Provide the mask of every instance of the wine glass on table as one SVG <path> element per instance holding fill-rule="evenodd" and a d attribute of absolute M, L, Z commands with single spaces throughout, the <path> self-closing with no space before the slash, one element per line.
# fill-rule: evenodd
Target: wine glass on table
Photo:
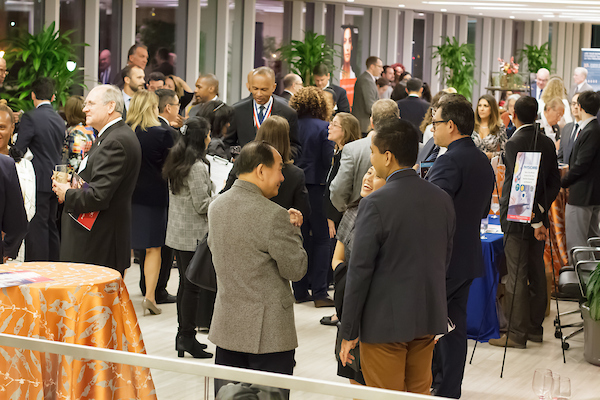
<path fill-rule="evenodd" d="M 497 194 L 493 194 L 492 197 L 491 205 L 490 207 L 493 214 L 493 215 L 489 217 L 495 219 L 499 218 L 498 214 L 500 206 L 499 205 L 499 199 Z"/>
<path fill-rule="evenodd" d="M 534 373 L 532 385 L 533 390 L 540 400 L 546 400 L 546 395 L 552 393 L 552 386 L 553 382 L 552 371 L 548 369 L 537 369 Z"/>

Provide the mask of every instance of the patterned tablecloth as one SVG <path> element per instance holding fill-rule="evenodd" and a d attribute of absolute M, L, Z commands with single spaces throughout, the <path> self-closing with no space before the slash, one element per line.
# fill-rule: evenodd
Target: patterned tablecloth
<path fill-rule="evenodd" d="M 53 280 L 0 289 L 0 332 L 10 334 L 145 354 L 145 349 L 134 308 L 120 274 L 112 269 L 84 264 L 31 262 L 0 265 L 0 272 L 28 270 Z M 149 369 L 86 359 L 78 360 L 71 357 L 0 346 L 0 398 L 19 399 L 156 399 L 154 386 Z"/>
<path fill-rule="evenodd" d="M 551 272 L 553 266 L 555 273 L 554 277 L 558 278 L 559 271 L 562 266 L 568 265 L 568 251 L 566 242 L 565 219 L 565 211 L 568 198 L 568 191 L 562 187 L 551 207 L 548 214 L 550 223 L 549 238 L 546 242 L 544 257 L 547 272 Z M 559 171 L 562 178 L 568 171 L 568 166 L 560 166 Z M 550 245 L 552 242 L 552 248 Z"/>

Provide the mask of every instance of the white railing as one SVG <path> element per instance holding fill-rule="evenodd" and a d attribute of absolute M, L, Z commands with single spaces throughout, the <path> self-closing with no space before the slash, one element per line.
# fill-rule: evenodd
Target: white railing
<path fill-rule="evenodd" d="M 236 368 L 185 360 L 175 360 L 167 358 L 121 351 L 65 343 L 12 335 L 0 333 L 0 346 L 10 347 L 29 350 L 70 356 L 77 359 L 87 359 L 156 369 L 184 374 L 242 382 L 332 396 L 367 400 L 424 399 L 432 399 L 430 396 L 372 388 L 356 385 L 304 378 L 272 373 Z"/>

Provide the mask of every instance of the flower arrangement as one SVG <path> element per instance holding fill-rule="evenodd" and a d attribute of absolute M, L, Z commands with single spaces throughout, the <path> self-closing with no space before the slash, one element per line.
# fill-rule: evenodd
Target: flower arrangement
<path fill-rule="evenodd" d="M 519 64 L 515 63 L 514 61 L 514 57 L 511 57 L 510 62 L 506 62 L 502 59 L 498 57 L 498 60 L 500 64 L 500 71 L 508 75 L 515 74 L 519 73 Z"/>

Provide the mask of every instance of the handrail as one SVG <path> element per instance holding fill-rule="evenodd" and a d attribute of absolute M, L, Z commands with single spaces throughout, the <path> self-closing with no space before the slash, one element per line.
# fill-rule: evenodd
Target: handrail
<path fill-rule="evenodd" d="M 369 387 L 265 372 L 224 366 L 186 360 L 174 360 L 168 358 L 108 349 L 66 343 L 0 333 L 0 346 L 10 347 L 35 351 L 59 354 L 76 358 L 102 361 L 163 370 L 185 374 L 257 384 L 267 386 L 340 397 L 368 400 L 419 399 L 431 399 L 431 396 L 373 388 Z"/>

